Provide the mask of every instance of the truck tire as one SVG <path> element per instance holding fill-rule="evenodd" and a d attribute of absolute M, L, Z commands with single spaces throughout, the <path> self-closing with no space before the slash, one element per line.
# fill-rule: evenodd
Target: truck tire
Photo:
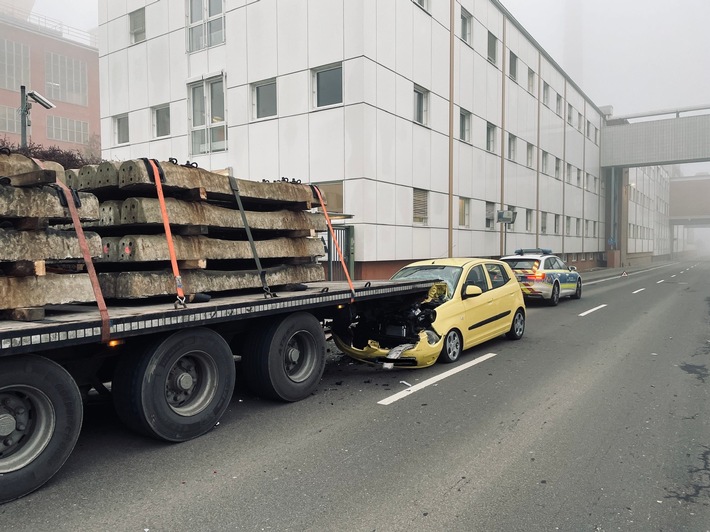
<path fill-rule="evenodd" d="M 252 391 L 265 398 L 289 402 L 299 401 L 312 393 L 320 381 L 325 367 L 325 336 L 319 321 L 312 315 L 306 312 L 298 312 L 269 323 L 262 329 L 253 333 L 245 343 L 243 353 L 244 370 L 248 385 Z"/>
<path fill-rule="evenodd" d="M 0 360 L 0 504 L 23 496 L 37 489 L 49 480 L 63 465 L 73 450 L 81 430 L 83 415 L 82 397 L 77 385 L 71 375 L 60 365 L 43 357 L 32 355 L 23 355 Z"/>
<path fill-rule="evenodd" d="M 205 328 L 189 328 L 158 340 L 142 352 L 120 358 L 112 381 L 112 391 L 115 409 L 120 419 L 130 428 L 140 433 L 168 442 L 183 442 L 200 436 L 215 426 L 229 405 L 234 390 L 235 376 L 235 367 L 233 355 L 226 341 L 215 331 Z"/>

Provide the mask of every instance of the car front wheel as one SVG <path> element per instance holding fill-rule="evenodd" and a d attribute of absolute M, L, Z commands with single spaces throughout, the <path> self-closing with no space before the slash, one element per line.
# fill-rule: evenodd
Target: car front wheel
<path fill-rule="evenodd" d="M 454 363 L 459 357 L 462 350 L 462 341 L 460 333 L 455 330 L 451 330 L 446 334 L 444 345 L 440 354 L 437 360 L 443 363 Z"/>
<path fill-rule="evenodd" d="M 571 297 L 573 298 L 571 299 L 580 299 L 582 295 L 582 283 L 581 279 L 578 279 L 575 292 Z"/>
<path fill-rule="evenodd" d="M 552 288 L 552 292 L 549 300 L 548 303 L 551 306 L 555 306 L 559 303 L 560 293 L 560 288 L 558 283 L 554 283 Z"/>

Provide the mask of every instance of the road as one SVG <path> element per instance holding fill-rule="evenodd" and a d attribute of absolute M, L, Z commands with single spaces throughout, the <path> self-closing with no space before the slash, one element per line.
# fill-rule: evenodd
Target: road
<path fill-rule="evenodd" d="M 673 263 L 613 280 L 590 274 L 581 300 L 562 300 L 557 308 L 529 305 L 526 335 L 521 341 L 496 340 L 466 352 L 458 363 L 417 370 L 383 371 L 333 356 L 316 394 L 296 404 L 273 404 L 238 390 L 226 415 L 213 431 L 195 441 L 171 445 L 139 437 L 122 428 L 109 405 L 90 405 L 77 448 L 59 474 L 40 490 L 20 500 L 0 506 L 0 531 L 149 531 L 267 530 L 400 531 L 422 530 L 469 531 L 612 531 L 710 531 L 710 372 L 710 262 Z M 457 370 L 434 383 L 429 379 Z"/>

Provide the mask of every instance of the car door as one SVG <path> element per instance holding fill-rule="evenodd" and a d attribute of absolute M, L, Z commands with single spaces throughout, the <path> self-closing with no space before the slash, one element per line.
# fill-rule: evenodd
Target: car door
<path fill-rule="evenodd" d="M 555 256 L 555 268 L 560 274 L 559 283 L 560 281 L 560 296 L 569 295 L 575 292 L 576 286 L 576 280 L 577 276 L 576 272 L 571 272 L 566 264 L 562 260 Z"/>
<path fill-rule="evenodd" d="M 504 267 L 496 263 L 492 262 L 485 264 L 485 268 L 488 274 L 491 285 L 491 305 L 492 312 L 490 317 L 491 321 L 491 333 L 495 336 L 499 335 L 509 330 L 513 314 L 517 307 L 517 303 L 516 296 L 520 289 L 516 279 L 510 277 Z"/>
<path fill-rule="evenodd" d="M 491 336 L 493 327 L 490 318 L 495 312 L 492 301 L 491 290 L 486 272 L 480 263 L 471 267 L 465 275 L 461 296 L 464 315 L 464 324 L 462 330 L 464 349 L 480 343 Z M 472 297 L 466 297 L 464 292 L 468 283 L 477 286 L 482 290 L 482 294 Z"/>

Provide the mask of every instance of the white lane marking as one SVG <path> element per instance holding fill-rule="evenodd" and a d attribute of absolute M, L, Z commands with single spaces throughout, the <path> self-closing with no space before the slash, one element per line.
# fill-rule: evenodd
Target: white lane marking
<path fill-rule="evenodd" d="M 675 273 L 674 275 L 671 275 L 671 278 L 675 278 L 676 277 Z"/>
<path fill-rule="evenodd" d="M 662 280 L 657 281 L 657 283 L 655 284 L 659 284 L 664 282 L 663 278 Z"/>
<path fill-rule="evenodd" d="M 633 292 L 632 293 L 632 294 L 636 294 L 645 290 L 645 288 L 642 288 L 637 290 Z"/>
<path fill-rule="evenodd" d="M 592 281 L 584 281 L 585 286 L 587 286 L 601 283 L 620 279 L 621 277 L 618 275 L 614 275 L 614 276 L 606 278 L 596 280 Z M 628 273 L 627 277 L 629 277 L 645 273 L 677 264 L 673 263 L 669 265 L 658 266 L 635 272 Z"/>
<path fill-rule="evenodd" d="M 578 316 L 581 317 L 587 316 L 587 315 L 592 313 L 603 308 L 607 306 L 606 304 L 602 304 L 602 305 L 596 307 L 584 312 L 579 314 Z"/>
<path fill-rule="evenodd" d="M 410 395 L 415 392 L 438 382 L 446 378 L 487 360 L 498 355 L 494 353 L 489 353 L 476 359 L 456 367 L 408 388 L 382 400 L 377 403 L 378 404 L 387 406 L 401 399 Z"/>

